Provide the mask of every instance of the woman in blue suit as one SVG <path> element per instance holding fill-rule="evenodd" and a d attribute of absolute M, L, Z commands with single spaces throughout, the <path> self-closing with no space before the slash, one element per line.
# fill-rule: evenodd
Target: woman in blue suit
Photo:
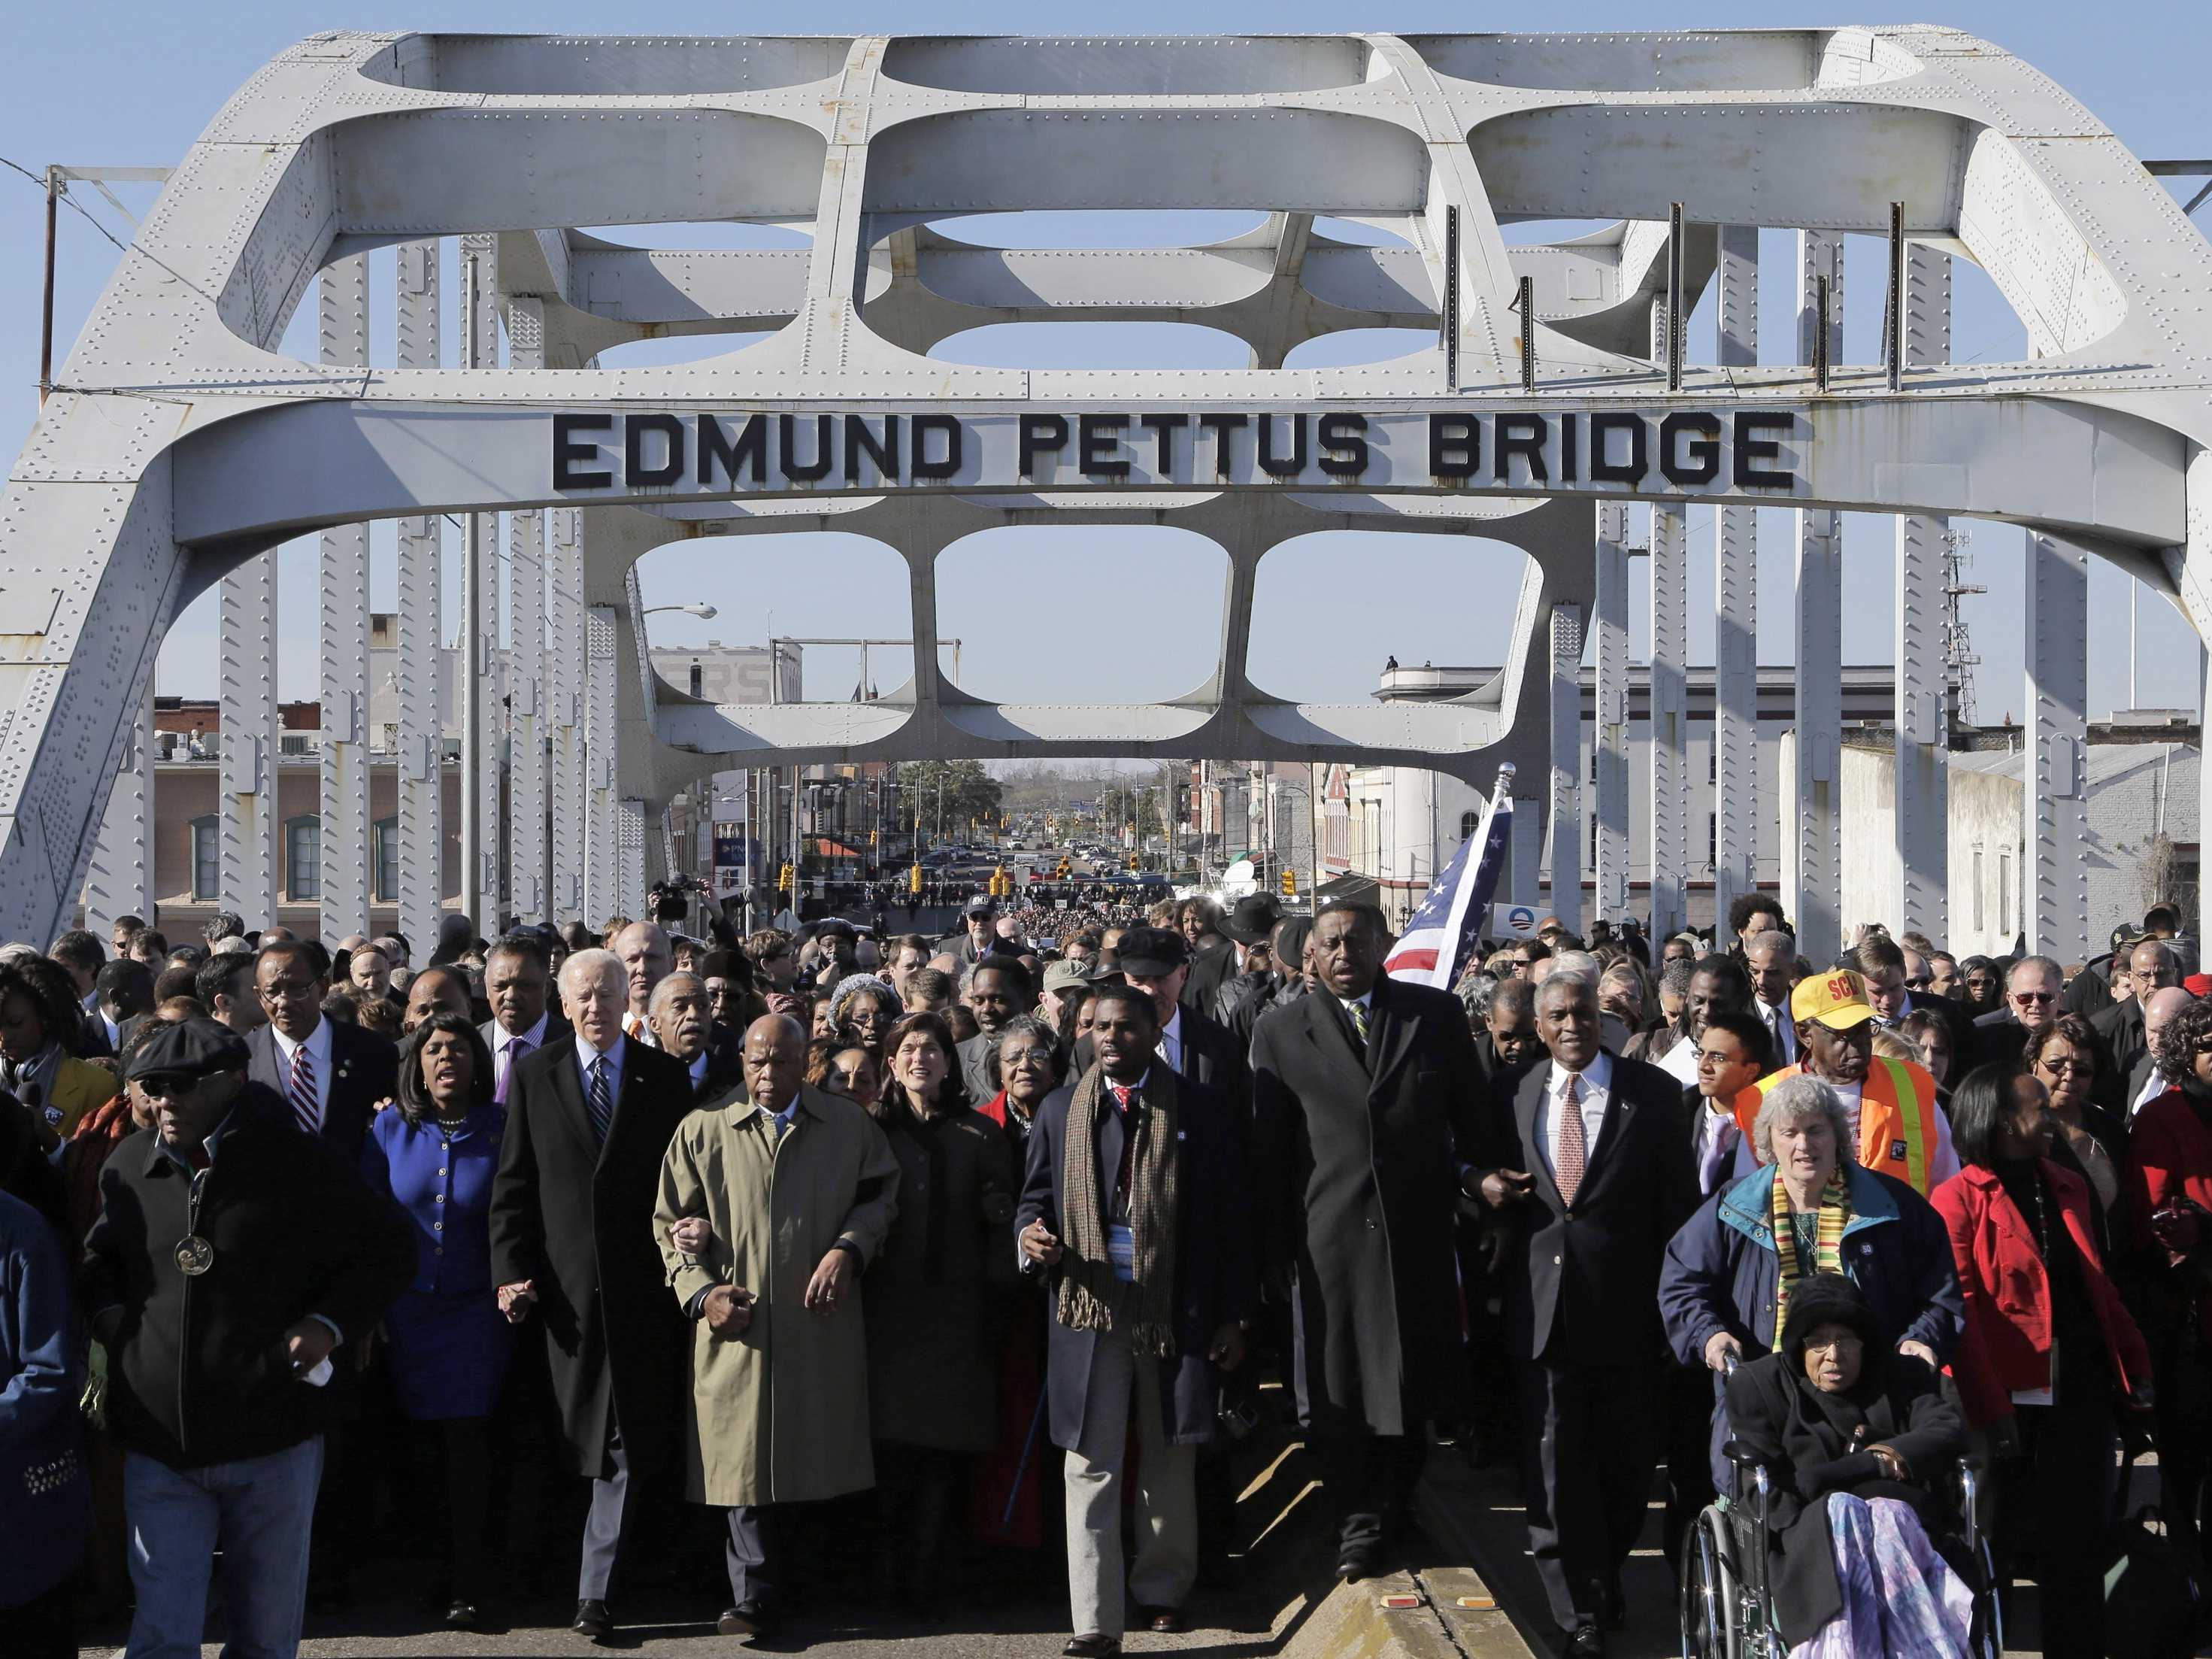
<path fill-rule="evenodd" d="M 392 1197 L 412 1218 L 418 1243 L 417 1275 L 386 1316 L 393 1381 L 402 1409 L 444 1463 L 451 1540 L 446 1625 L 456 1629 L 475 1629 L 484 1571 L 484 1535 L 491 1472 L 488 1425 L 503 1382 L 511 1343 L 510 1327 L 497 1311 L 486 1222 L 507 1113 L 493 1103 L 493 1068 L 487 1045 L 471 1021 L 447 1012 L 426 1018 L 408 1037 L 399 1054 L 397 1109 L 378 1114 L 364 1142 L 363 1173 L 372 1188 Z"/>

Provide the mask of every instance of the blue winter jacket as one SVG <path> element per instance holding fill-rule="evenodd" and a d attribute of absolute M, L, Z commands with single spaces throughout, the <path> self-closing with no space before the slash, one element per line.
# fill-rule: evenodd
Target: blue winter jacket
<path fill-rule="evenodd" d="M 1714 1334 L 1725 1331 L 1737 1337 L 1748 1360 L 1772 1350 L 1776 1337 L 1774 1309 L 1780 1268 L 1770 1216 L 1776 1169 L 1768 1165 L 1710 1197 L 1671 1241 L 1661 1276 L 1658 1299 L 1669 1346 L 1685 1364 L 1704 1366 L 1705 1346 Z M 1865 1295 L 1891 1344 L 1915 1340 L 1926 1345 L 1947 1364 L 1964 1329 L 1965 1308 L 1948 1231 L 1940 1214 L 1906 1182 L 1851 1164 L 1845 1170 L 1853 1213 L 1842 1240 L 1842 1268 Z M 1725 1441 L 1717 1387 L 1713 1462 L 1718 1489 L 1728 1491 L 1728 1467 L 1718 1449 Z"/>
<path fill-rule="evenodd" d="M 0 1516 L 7 1545 L 0 1550 L 0 1610 L 16 1607 L 52 1589 L 77 1567 L 92 1519 L 78 1404 L 81 1390 L 67 1254 L 49 1223 L 27 1204 L 0 1191 Z"/>

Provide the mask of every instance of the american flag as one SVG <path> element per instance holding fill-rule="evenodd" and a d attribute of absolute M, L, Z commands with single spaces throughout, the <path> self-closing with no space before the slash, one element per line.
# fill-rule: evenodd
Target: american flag
<path fill-rule="evenodd" d="M 1452 988 L 1475 946 L 1506 860 L 1511 830 L 1510 765 L 1501 767 L 1498 785 L 1473 835 L 1464 842 L 1429 890 L 1383 967 L 1390 976 L 1444 989 Z"/>

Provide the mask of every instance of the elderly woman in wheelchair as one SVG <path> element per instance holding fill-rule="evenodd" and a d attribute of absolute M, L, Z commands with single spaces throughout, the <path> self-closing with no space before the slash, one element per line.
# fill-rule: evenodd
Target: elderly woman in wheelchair
<path fill-rule="evenodd" d="M 1952 1528 L 1948 1490 L 1967 1442 L 1964 1419 L 1926 1363 L 1886 1343 L 1865 1296 L 1841 1275 L 1817 1274 L 1802 1280 L 1790 1297 L 1779 1351 L 1732 1368 L 1725 1389 L 1729 1457 L 1736 1473 L 1725 1540 L 1732 1576 L 1753 1592 L 1716 1622 L 1748 1626 L 1720 1650 L 1752 1653 L 1788 1651 L 1793 1659 L 1860 1659 L 1878 1654 L 1907 1659 L 1958 1659 L 1975 1650 L 1975 1595 L 1930 1538 Z M 1972 1541 L 1951 1551 L 1978 1583 Z M 1702 1524 L 1691 1547 L 1713 1554 L 1713 1534 Z"/>

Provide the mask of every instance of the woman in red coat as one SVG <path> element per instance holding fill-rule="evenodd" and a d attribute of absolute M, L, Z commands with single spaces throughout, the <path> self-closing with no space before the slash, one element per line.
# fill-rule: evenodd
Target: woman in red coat
<path fill-rule="evenodd" d="M 1984 1428 L 2014 1419 L 2022 1454 L 2033 1468 L 2033 1487 L 2008 1488 L 1996 1538 L 2002 1583 L 2021 1542 L 2033 1540 L 2042 1597 L 2044 1652 L 2052 1659 L 2096 1659 L 2104 1653 L 2101 1560 L 2081 1545 L 2085 1518 L 2106 1514 L 2118 1401 L 2139 1409 L 2149 1403 L 2149 1353 L 2140 1332 L 2106 1274 L 2096 1245 L 2097 1230 L 2087 1184 L 2049 1158 L 2058 1129 L 2045 1084 L 2032 1075 L 1984 1066 L 1965 1078 L 1952 1098 L 1952 1135 L 1963 1168 L 1929 1195 L 1949 1232 L 1968 1316 L 1957 1370 L 1971 1424 Z"/>
<path fill-rule="evenodd" d="M 2140 1276 L 2138 1301 L 2150 1331 L 2158 1389 L 2159 1460 L 2166 1521 L 2191 1543 L 2203 1528 L 2207 1468 L 2212 1462 L 2212 1002 L 2198 1001 L 2177 1012 L 2160 1031 L 2154 1057 L 2169 1088 L 2139 1110 L 2131 1127 L 2125 1206 L 2133 1225 Z"/>

